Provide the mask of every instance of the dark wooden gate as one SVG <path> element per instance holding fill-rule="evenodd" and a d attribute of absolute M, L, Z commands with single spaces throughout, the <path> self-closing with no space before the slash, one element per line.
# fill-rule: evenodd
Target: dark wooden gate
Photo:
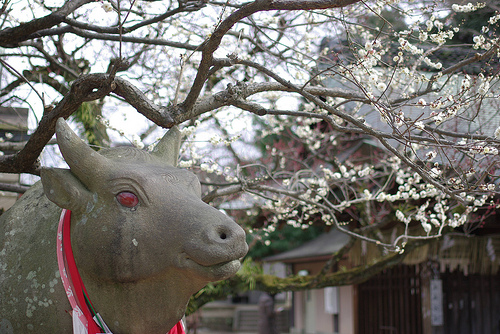
<path fill-rule="evenodd" d="M 492 276 L 483 276 L 475 274 L 466 276 L 462 273 L 458 271 L 451 272 L 446 272 L 442 275 L 443 283 L 443 293 L 444 303 L 443 307 L 445 318 L 444 334 L 481 334 L 485 333 L 500 334 L 500 275 Z"/>
<path fill-rule="evenodd" d="M 359 334 L 383 334 L 387 333 L 396 334 L 422 334 L 422 326 L 421 281 L 419 275 L 419 266 L 412 266 L 400 265 L 393 268 L 385 270 L 380 274 L 366 282 L 358 286 L 359 298 L 358 303 L 359 317 L 358 322 Z"/>

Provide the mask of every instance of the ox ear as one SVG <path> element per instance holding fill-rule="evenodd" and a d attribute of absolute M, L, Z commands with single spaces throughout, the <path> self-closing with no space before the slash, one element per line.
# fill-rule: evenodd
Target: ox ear
<path fill-rule="evenodd" d="M 180 131 L 177 126 L 173 126 L 163 137 L 158 143 L 155 147 L 152 153 L 153 155 L 158 157 L 165 163 L 172 166 L 176 167 L 178 162 L 180 148 L 181 142 L 181 135 Z"/>
<path fill-rule="evenodd" d="M 88 204 L 92 199 L 92 194 L 68 169 L 52 168 L 43 168 L 41 171 L 41 179 L 43 186 L 44 192 L 48 199 L 60 207 L 74 211 L 84 211 Z"/>

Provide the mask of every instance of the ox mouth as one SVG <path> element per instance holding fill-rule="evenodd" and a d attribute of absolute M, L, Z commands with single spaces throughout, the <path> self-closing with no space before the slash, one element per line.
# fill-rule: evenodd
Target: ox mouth
<path fill-rule="evenodd" d="M 206 264 L 200 263 L 195 260 L 188 255 L 184 253 L 185 267 L 195 271 L 199 275 L 209 280 L 221 280 L 229 277 L 235 274 L 241 267 L 241 263 L 239 259 L 224 261 L 213 264 Z"/>

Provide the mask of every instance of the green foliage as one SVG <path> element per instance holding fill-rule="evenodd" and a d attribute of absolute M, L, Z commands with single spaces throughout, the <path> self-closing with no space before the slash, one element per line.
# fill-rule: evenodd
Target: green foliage
<path fill-rule="evenodd" d="M 81 105 L 73 115 L 73 119 L 78 122 L 82 124 L 84 128 L 84 134 L 88 141 L 90 145 L 98 148 L 103 147 L 109 146 L 109 138 L 106 132 L 105 126 L 98 121 L 98 117 L 102 116 L 102 104 L 98 101 L 93 101 L 89 102 L 83 102 Z"/>
<path fill-rule="evenodd" d="M 254 290 L 256 287 L 256 275 L 262 275 L 263 271 L 261 266 L 253 261 L 249 256 L 242 262 L 242 266 L 237 274 L 242 280 L 249 290 Z"/>
<path fill-rule="evenodd" d="M 222 281 L 209 283 L 190 298 L 186 312 L 186 316 L 194 312 L 203 305 L 211 301 L 223 299 L 230 295 L 245 292 L 249 290 L 255 290 L 257 287 L 257 278 L 263 275 L 262 267 L 258 264 L 254 262 L 251 258 L 247 257 L 242 263 L 242 267 L 233 278 Z"/>

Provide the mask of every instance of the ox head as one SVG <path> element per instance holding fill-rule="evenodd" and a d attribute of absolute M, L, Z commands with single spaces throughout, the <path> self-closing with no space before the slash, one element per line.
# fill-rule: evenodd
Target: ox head
<path fill-rule="evenodd" d="M 176 168 L 180 144 L 180 131 L 175 127 L 168 131 L 151 153 L 129 147 L 107 149 L 96 152 L 75 135 L 63 119 L 58 119 L 56 133 L 59 147 L 71 170 L 48 168 L 42 170 L 42 181 L 46 196 L 59 206 L 72 211 L 72 243 L 76 261 L 82 276 L 101 281 L 126 284 L 149 280 L 164 280 L 168 286 L 171 280 L 181 280 L 187 293 L 194 293 L 210 281 L 221 280 L 233 275 L 240 267 L 239 259 L 247 253 L 244 230 L 222 212 L 202 202 L 200 183 L 196 176 L 188 171 Z"/>

